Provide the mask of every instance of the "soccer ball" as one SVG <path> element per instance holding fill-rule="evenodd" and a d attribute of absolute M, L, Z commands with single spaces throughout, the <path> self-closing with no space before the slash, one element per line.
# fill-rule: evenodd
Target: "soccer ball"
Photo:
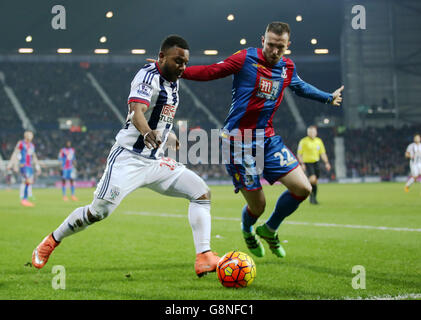
<path fill-rule="evenodd" d="M 217 265 L 217 275 L 219 280 L 223 286 L 227 287 L 231 287 L 240 288 L 249 286 L 252 283 L 256 276 L 256 266 L 252 258 L 248 255 L 242 252 L 238 251 L 230 251 L 223 256 L 219 261 Z"/>

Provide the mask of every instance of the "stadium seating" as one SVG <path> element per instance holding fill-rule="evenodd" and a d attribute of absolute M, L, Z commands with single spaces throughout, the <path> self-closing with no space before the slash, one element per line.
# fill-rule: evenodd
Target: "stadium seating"
<path fill-rule="evenodd" d="M 34 142 L 40 159 L 56 159 L 60 148 L 64 146 L 66 140 L 71 140 L 77 152 L 79 179 L 99 179 L 103 171 L 108 153 L 121 124 L 117 118 L 105 104 L 86 76 L 87 72 L 92 73 L 124 117 L 127 111 L 127 100 L 131 81 L 143 62 L 139 64 L 119 63 L 37 63 L 33 62 L 19 63 L 0 63 L 0 68 L 5 74 L 7 83 L 14 91 L 36 130 Z M 387 127 L 382 129 L 350 130 L 345 131 L 347 177 L 377 175 L 389 178 L 398 175 L 406 175 L 408 171 L 408 164 L 403 155 L 406 147 L 412 140 L 416 127 L 406 127 L 399 129 Z M 222 124 L 230 108 L 231 96 L 231 77 L 209 82 L 183 81 Z M 4 91 L 0 89 L 0 103 L 2 111 L 0 115 L 0 151 L 3 159 L 9 159 L 16 142 L 22 138 L 23 129 L 20 121 Z M 298 142 L 306 133 L 296 131 L 296 125 L 285 101 L 283 101 L 273 120 L 276 133 L 282 136 L 287 146 L 296 154 Z M 187 120 L 190 129 L 199 127 L 208 130 L 216 128 L 203 113 L 196 108 L 190 96 L 181 89 L 179 109 L 175 120 Z M 306 125 L 313 124 L 318 116 L 342 118 L 342 109 L 301 98 L 295 96 L 297 105 Z M 227 175 L 223 166 L 202 164 L 196 165 L 186 165 L 207 179 L 226 179 Z M 81 132 L 73 132 L 59 129 L 58 122 L 59 117 L 79 117 L 86 129 Z M 324 141 L 331 164 L 334 165 L 334 150 L 333 139 L 336 133 L 334 128 L 318 128 L 319 135 Z M 325 89 L 335 89 L 330 81 L 323 80 L 318 87 Z M 314 84 L 316 75 L 307 70 L 305 79 Z M 334 179 L 334 174 L 327 174 L 321 165 L 323 176 Z M 58 171 L 50 170 L 43 175 L 57 175 Z"/>

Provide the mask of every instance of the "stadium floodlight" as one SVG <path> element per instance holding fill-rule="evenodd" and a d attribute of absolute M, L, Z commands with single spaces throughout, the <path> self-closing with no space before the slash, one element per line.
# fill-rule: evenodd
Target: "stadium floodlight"
<path fill-rule="evenodd" d="M 144 49 L 132 49 L 131 52 L 133 54 L 145 54 L 146 52 L 146 50 Z"/>
<path fill-rule="evenodd" d="M 112 18 L 113 16 L 113 12 L 112 11 L 108 11 L 106 14 L 106 18 Z"/>
<path fill-rule="evenodd" d="M 296 19 L 297 22 L 301 22 L 303 19 L 304 18 L 300 15 L 298 15 L 297 14 Z"/>
<path fill-rule="evenodd" d="M 29 43 L 30 42 L 32 42 L 32 37 L 33 36 L 29 35 L 25 38 L 25 41 Z"/>
<path fill-rule="evenodd" d="M 103 37 L 100 37 L 99 41 L 102 43 L 104 43 L 108 40 L 107 39 L 105 36 L 101 36 Z"/>
<path fill-rule="evenodd" d="M 314 52 L 316 54 L 328 54 L 329 52 L 329 50 L 327 49 L 315 49 Z"/>
<path fill-rule="evenodd" d="M 240 44 L 242 45 L 245 45 L 247 42 L 245 38 L 243 38 L 240 40 Z"/>
<path fill-rule="evenodd" d="M 58 48 L 57 51 L 57 53 L 64 54 L 68 54 L 72 52 L 72 49 L 70 48 Z"/>
<path fill-rule="evenodd" d="M 209 50 L 204 50 L 204 54 L 207 55 L 216 55 L 218 54 L 218 50 L 211 50 L 207 49 Z"/>
<path fill-rule="evenodd" d="M 109 49 L 95 49 L 94 52 L 96 54 L 107 54 L 109 53 Z"/>
<path fill-rule="evenodd" d="M 228 22 L 229 21 L 233 21 L 235 18 L 233 14 L 229 14 L 227 17 Z"/>
<path fill-rule="evenodd" d="M 19 53 L 24 54 L 28 54 L 33 53 L 34 49 L 33 51 L 33 48 L 19 48 L 18 51 Z"/>
<path fill-rule="evenodd" d="M 316 38 L 312 38 L 311 40 L 311 44 L 315 45 L 316 43 L 317 45 L 317 39 Z"/>

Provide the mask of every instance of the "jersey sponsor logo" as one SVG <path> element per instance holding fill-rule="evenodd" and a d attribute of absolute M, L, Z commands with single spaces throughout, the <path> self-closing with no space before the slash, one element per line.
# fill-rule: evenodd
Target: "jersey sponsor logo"
<path fill-rule="evenodd" d="M 141 83 L 137 91 L 138 94 L 143 97 L 150 98 L 152 96 L 153 88 L 150 86 L 143 83 Z"/>
<path fill-rule="evenodd" d="M 257 68 L 268 69 L 264 66 L 259 64 L 253 63 L 255 64 L 251 64 L 255 67 Z"/>
<path fill-rule="evenodd" d="M 173 123 L 177 107 L 172 105 L 164 105 L 161 112 L 160 117 L 160 121 L 161 121 L 172 124 Z"/>
<path fill-rule="evenodd" d="M 257 94 L 256 94 L 258 97 L 270 100 L 276 100 L 277 98 L 280 86 L 280 82 L 278 81 L 274 81 L 274 80 L 261 77 L 259 83 L 259 88 Z"/>

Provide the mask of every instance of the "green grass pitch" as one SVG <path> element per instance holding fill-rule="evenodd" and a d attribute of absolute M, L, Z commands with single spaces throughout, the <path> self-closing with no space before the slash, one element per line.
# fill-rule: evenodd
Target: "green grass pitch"
<path fill-rule="evenodd" d="M 140 189 L 129 195 L 110 217 L 64 240 L 41 271 L 28 265 L 33 248 L 77 207 L 91 202 L 93 189 L 77 189 L 78 203 L 61 201 L 61 189 L 34 189 L 36 208 L 20 207 L 17 191 L 0 190 L 0 299 L 347 299 L 400 297 L 409 299 L 421 299 L 421 187 L 414 184 L 409 193 L 403 193 L 403 184 L 383 183 L 383 184 L 319 185 L 319 206 L 312 206 L 307 201 L 292 215 L 285 220 L 278 233 L 288 255 L 282 260 L 271 254 L 266 244 L 266 256 L 264 258 L 253 257 L 257 267 L 257 277 L 251 286 L 244 289 L 229 289 L 221 286 L 214 272 L 200 279 L 194 273 L 194 245 L 187 216 L 188 200 L 161 196 L 147 189 Z M 231 186 L 212 186 L 212 249 L 221 255 L 235 249 L 248 252 L 241 235 L 240 214 L 244 201 L 239 194 L 234 194 Z M 267 197 L 267 208 L 258 223 L 267 219 L 284 187 L 278 185 L 264 188 Z M 65 268 L 65 289 L 53 289 L 52 283 L 56 275 L 51 272 L 54 265 L 60 265 Z M 355 289 L 352 286 L 354 276 L 361 277 L 361 272 L 352 273 L 353 266 L 363 266 L 365 270 L 365 289 Z M 360 278 L 355 278 L 354 283 L 363 284 Z"/>

